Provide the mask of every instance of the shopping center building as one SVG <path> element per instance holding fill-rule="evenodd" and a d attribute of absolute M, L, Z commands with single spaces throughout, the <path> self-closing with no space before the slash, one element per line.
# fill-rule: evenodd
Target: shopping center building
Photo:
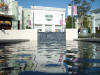
<path fill-rule="evenodd" d="M 92 33 L 100 32 L 100 8 L 96 9 L 91 11 L 92 21 Z"/>
<path fill-rule="evenodd" d="M 65 27 L 65 9 L 63 8 L 56 8 L 50 7 L 36 6 L 31 6 L 31 8 L 25 8 L 23 9 L 24 15 L 24 19 L 23 17 L 24 21 L 24 25 L 25 27 L 23 28 L 31 28 L 36 29 L 40 32 L 60 32 L 64 31 Z"/>
<path fill-rule="evenodd" d="M 0 30 L 3 29 L 7 30 L 12 29 L 17 29 L 18 28 L 17 24 L 18 26 L 18 6 L 19 8 L 17 1 L 13 0 L 0 0 Z"/>
<path fill-rule="evenodd" d="M 17 1 L 13 0 L 0 0 L 1 5 L 0 8 L 0 16 L 6 17 L 8 18 L 7 22 L 3 21 L 3 23 L 7 23 L 11 25 L 10 26 L 11 28 L 8 27 L 8 29 L 16 30 L 20 29 L 18 30 L 25 29 L 36 29 L 40 32 L 60 32 L 65 31 L 65 8 L 58 8 L 50 7 L 36 6 L 32 6 L 29 8 L 24 8 L 21 6 L 19 6 Z M 3 11 L 3 7 L 7 8 L 7 11 L 6 9 L 4 10 Z M 0 21 L 1 25 L 2 23 L 2 21 Z"/>

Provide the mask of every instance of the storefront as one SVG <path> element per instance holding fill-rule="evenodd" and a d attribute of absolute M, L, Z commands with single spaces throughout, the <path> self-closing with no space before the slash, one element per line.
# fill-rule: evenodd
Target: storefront
<path fill-rule="evenodd" d="M 27 9 L 24 8 L 24 19 L 23 17 L 24 21 L 24 25 L 25 27 L 28 26 L 32 28 L 32 29 L 36 29 L 40 32 L 63 32 L 65 28 L 64 29 L 65 25 L 65 8 L 58 8 L 50 7 L 36 6 L 32 6 L 31 8 Z M 29 22 L 30 20 L 31 24 Z M 29 15 L 31 16 L 28 16 Z"/>
<path fill-rule="evenodd" d="M 0 4 L 0 30 L 5 29 L 6 30 L 11 29 L 12 25 L 12 16 L 8 15 L 7 16 L 8 10 L 8 5 L 2 2 Z"/>
<path fill-rule="evenodd" d="M 0 30 L 3 29 L 7 30 L 10 29 L 11 29 L 12 25 L 12 16 L 6 15 L 0 15 Z"/>
<path fill-rule="evenodd" d="M 91 11 L 92 21 L 92 33 L 100 33 L 100 8 L 96 9 Z"/>

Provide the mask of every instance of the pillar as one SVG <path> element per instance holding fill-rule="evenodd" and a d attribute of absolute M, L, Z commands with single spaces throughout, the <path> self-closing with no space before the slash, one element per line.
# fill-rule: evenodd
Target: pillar
<path fill-rule="evenodd" d="M 96 31 L 95 26 L 96 28 L 95 23 L 95 14 L 93 12 L 93 16 L 92 14 L 93 17 L 92 22 L 92 33 L 96 33 Z"/>
<path fill-rule="evenodd" d="M 42 32 L 45 32 L 45 24 L 43 24 L 42 27 Z"/>
<path fill-rule="evenodd" d="M 52 32 L 55 32 L 55 25 L 52 25 Z"/>

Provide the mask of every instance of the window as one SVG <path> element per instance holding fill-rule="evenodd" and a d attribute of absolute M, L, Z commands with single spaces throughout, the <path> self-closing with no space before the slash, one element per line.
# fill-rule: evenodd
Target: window
<path fill-rule="evenodd" d="M 41 32 L 42 30 L 43 29 L 38 29 L 38 32 Z"/>
<path fill-rule="evenodd" d="M 45 25 L 45 31 L 47 32 L 51 32 L 52 30 L 52 25 Z"/>
<path fill-rule="evenodd" d="M 55 32 L 61 32 L 61 30 L 59 29 L 55 29 Z"/>
<path fill-rule="evenodd" d="M 55 28 L 60 29 L 61 27 L 61 25 L 55 25 Z"/>
<path fill-rule="evenodd" d="M 37 29 L 43 28 L 42 27 L 42 25 L 40 24 L 35 24 L 34 28 L 35 27 Z"/>

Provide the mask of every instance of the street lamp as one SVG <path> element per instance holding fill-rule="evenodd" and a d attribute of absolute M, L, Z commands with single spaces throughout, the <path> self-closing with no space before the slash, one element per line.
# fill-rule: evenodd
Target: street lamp
<path fill-rule="evenodd" d="M 61 14 L 62 18 L 62 33 L 63 31 L 63 14 Z"/>
<path fill-rule="evenodd" d="M 33 1 L 33 9 L 32 7 L 33 13 L 33 30 L 34 28 L 34 0 Z"/>
<path fill-rule="evenodd" d="M 72 29 L 74 27 L 73 18 L 74 17 L 73 14 L 73 10 L 74 0 L 71 0 L 72 6 Z"/>

